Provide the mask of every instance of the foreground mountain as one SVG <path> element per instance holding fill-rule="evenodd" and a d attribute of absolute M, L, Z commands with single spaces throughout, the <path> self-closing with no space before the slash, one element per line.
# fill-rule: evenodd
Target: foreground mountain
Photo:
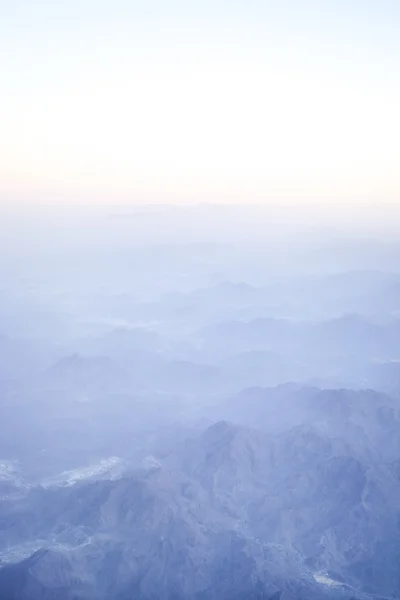
<path fill-rule="evenodd" d="M 288 598 L 330 598 L 330 590 L 318 584 L 302 563 L 301 556 L 294 550 L 263 542 L 248 535 L 234 518 L 217 510 L 204 488 L 188 478 L 160 468 L 124 477 L 117 481 L 104 481 L 78 487 L 53 491 L 36 490 L 13 507 L 6 520 L 2 519 L 2 545 L 9 548 L 14 540 L 24 535 L 29 556 L 22 558 L 24 547 L 20 546 L 21 560 L 6 565 L 0 571 L 0 586 L 5 598 L 38 598 L 113 598 L 117 599 L 140 598 L 218 598 L 273 597 L 286 590 Z M 39 547 L 32 552 L 35 540 Z"/>
<path fill-rule="evenodd" d="M 396 444 L 390 444 L 387 454 L 377 452 L 375 445 L 389 424 L 399 433 L 397 414 L 386 397 L 375 393 L 321 392 L 312 388 L 300 391 L 293 385 L 299 407 L 294 416 L 303 422 L 272 433 L 222 420 L 183 441 L 154 465 L 95 481 L 82 481 L 66 486 L 35 487 L 0 501 L 0 586 L 5 600 L 55 598 L 70 600 L 151 600 L 280 598 L 289 600 L 400 597 L 399 559 L 400 555 L 399 510 L 400 482 Z M 377 419 L 384 405 L 388 412 Z"/>
<path fill-rule="evenodd" d="M 316 572 L 329 573 L 330 577 L 371 593 L 400 594 L 399 560 L 400 552 L 399 519 L 400 477 L 391 460 L 387 461 L 375 452 L 364 437 L 365 446 L 346 439 L 346 430 L 340 435 L 329 436 L 318 425 L 302 425 L 272 437 L 257 431 L 220 422 L 207 430 L 200 438 L 190 441 L 175 459 L 186 473 L 201 483 L 221 511 L 232 516 L 253 535 L 288 548 L 295 547 L 300 551 L 306 565 Z"/>

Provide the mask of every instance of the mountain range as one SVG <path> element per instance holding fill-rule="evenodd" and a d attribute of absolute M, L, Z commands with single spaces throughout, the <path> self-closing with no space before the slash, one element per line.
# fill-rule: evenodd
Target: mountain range
<path fill-rule="evenodd" d="M 153 599 L 284 598 L 288 600 L 322 598 L 394 598 L 400 595 L 399 559 L 400 495 L 400 415 L 393 401 L 383 394 L 284 386 L 277 388 L 245 392 L 231 401 L 233 422 L 221 420 L 178 441 L 149 466 L 128 467 L 114 475 L 49 486 L 35 485 L 6 494 L 0 502 L 0 545 L 1 549 L 0 590 L 6 590 L 4 600 L 49 598 L 93 600 Z M 292 406 L 298 405 L 285 421 L 275 416 L 278 403 L 284 413 Z M 258 422 L 258 429 L 245 424 L 246 416 Z"/>

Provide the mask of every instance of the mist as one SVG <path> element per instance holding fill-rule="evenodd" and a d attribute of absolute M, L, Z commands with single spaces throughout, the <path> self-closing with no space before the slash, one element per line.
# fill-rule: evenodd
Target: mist
<path fill-rule="evenodd" d="M 342 223 L 288 208 L 207 204 L 179 206 L 72 205 L 15 207 L 2 222 L 0 278 L 0 590 L 1 599 L 91 599 L 348 598 L 372 599 L 400 597 L 399 561 L 400 435 L 400 240 L 365 221 L 349 235 Z"/>

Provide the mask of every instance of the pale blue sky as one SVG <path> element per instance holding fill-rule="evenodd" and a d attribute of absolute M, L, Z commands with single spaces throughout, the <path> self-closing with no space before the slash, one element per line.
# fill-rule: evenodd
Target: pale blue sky
<path fill-rule="evenodd" d="M 208 1 L 112 1 L 72 0 L 61 2 L 18 1 L 0 2 L 0 176 L 1 198 L 120 200 L 147 201 L 266 201 L 306 199 L 314 201 L 382 199 L 396 202 L 400 191 L 400 114 L 400 2 L 386 0 Z"/>

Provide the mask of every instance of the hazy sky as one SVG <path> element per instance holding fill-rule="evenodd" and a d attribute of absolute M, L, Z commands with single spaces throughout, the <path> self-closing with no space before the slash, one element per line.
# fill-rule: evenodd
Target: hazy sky
<path fill-rule="evenodd" d="M 400 2 L 396 0 L 141 0 L 47 0 L 0 0 L 0 182 L 2 199 L 111 199 L 155 202 L 204 200 L 213 202 L 291 200 L 382 200 L 393 202 L 400 198 Z"/>

